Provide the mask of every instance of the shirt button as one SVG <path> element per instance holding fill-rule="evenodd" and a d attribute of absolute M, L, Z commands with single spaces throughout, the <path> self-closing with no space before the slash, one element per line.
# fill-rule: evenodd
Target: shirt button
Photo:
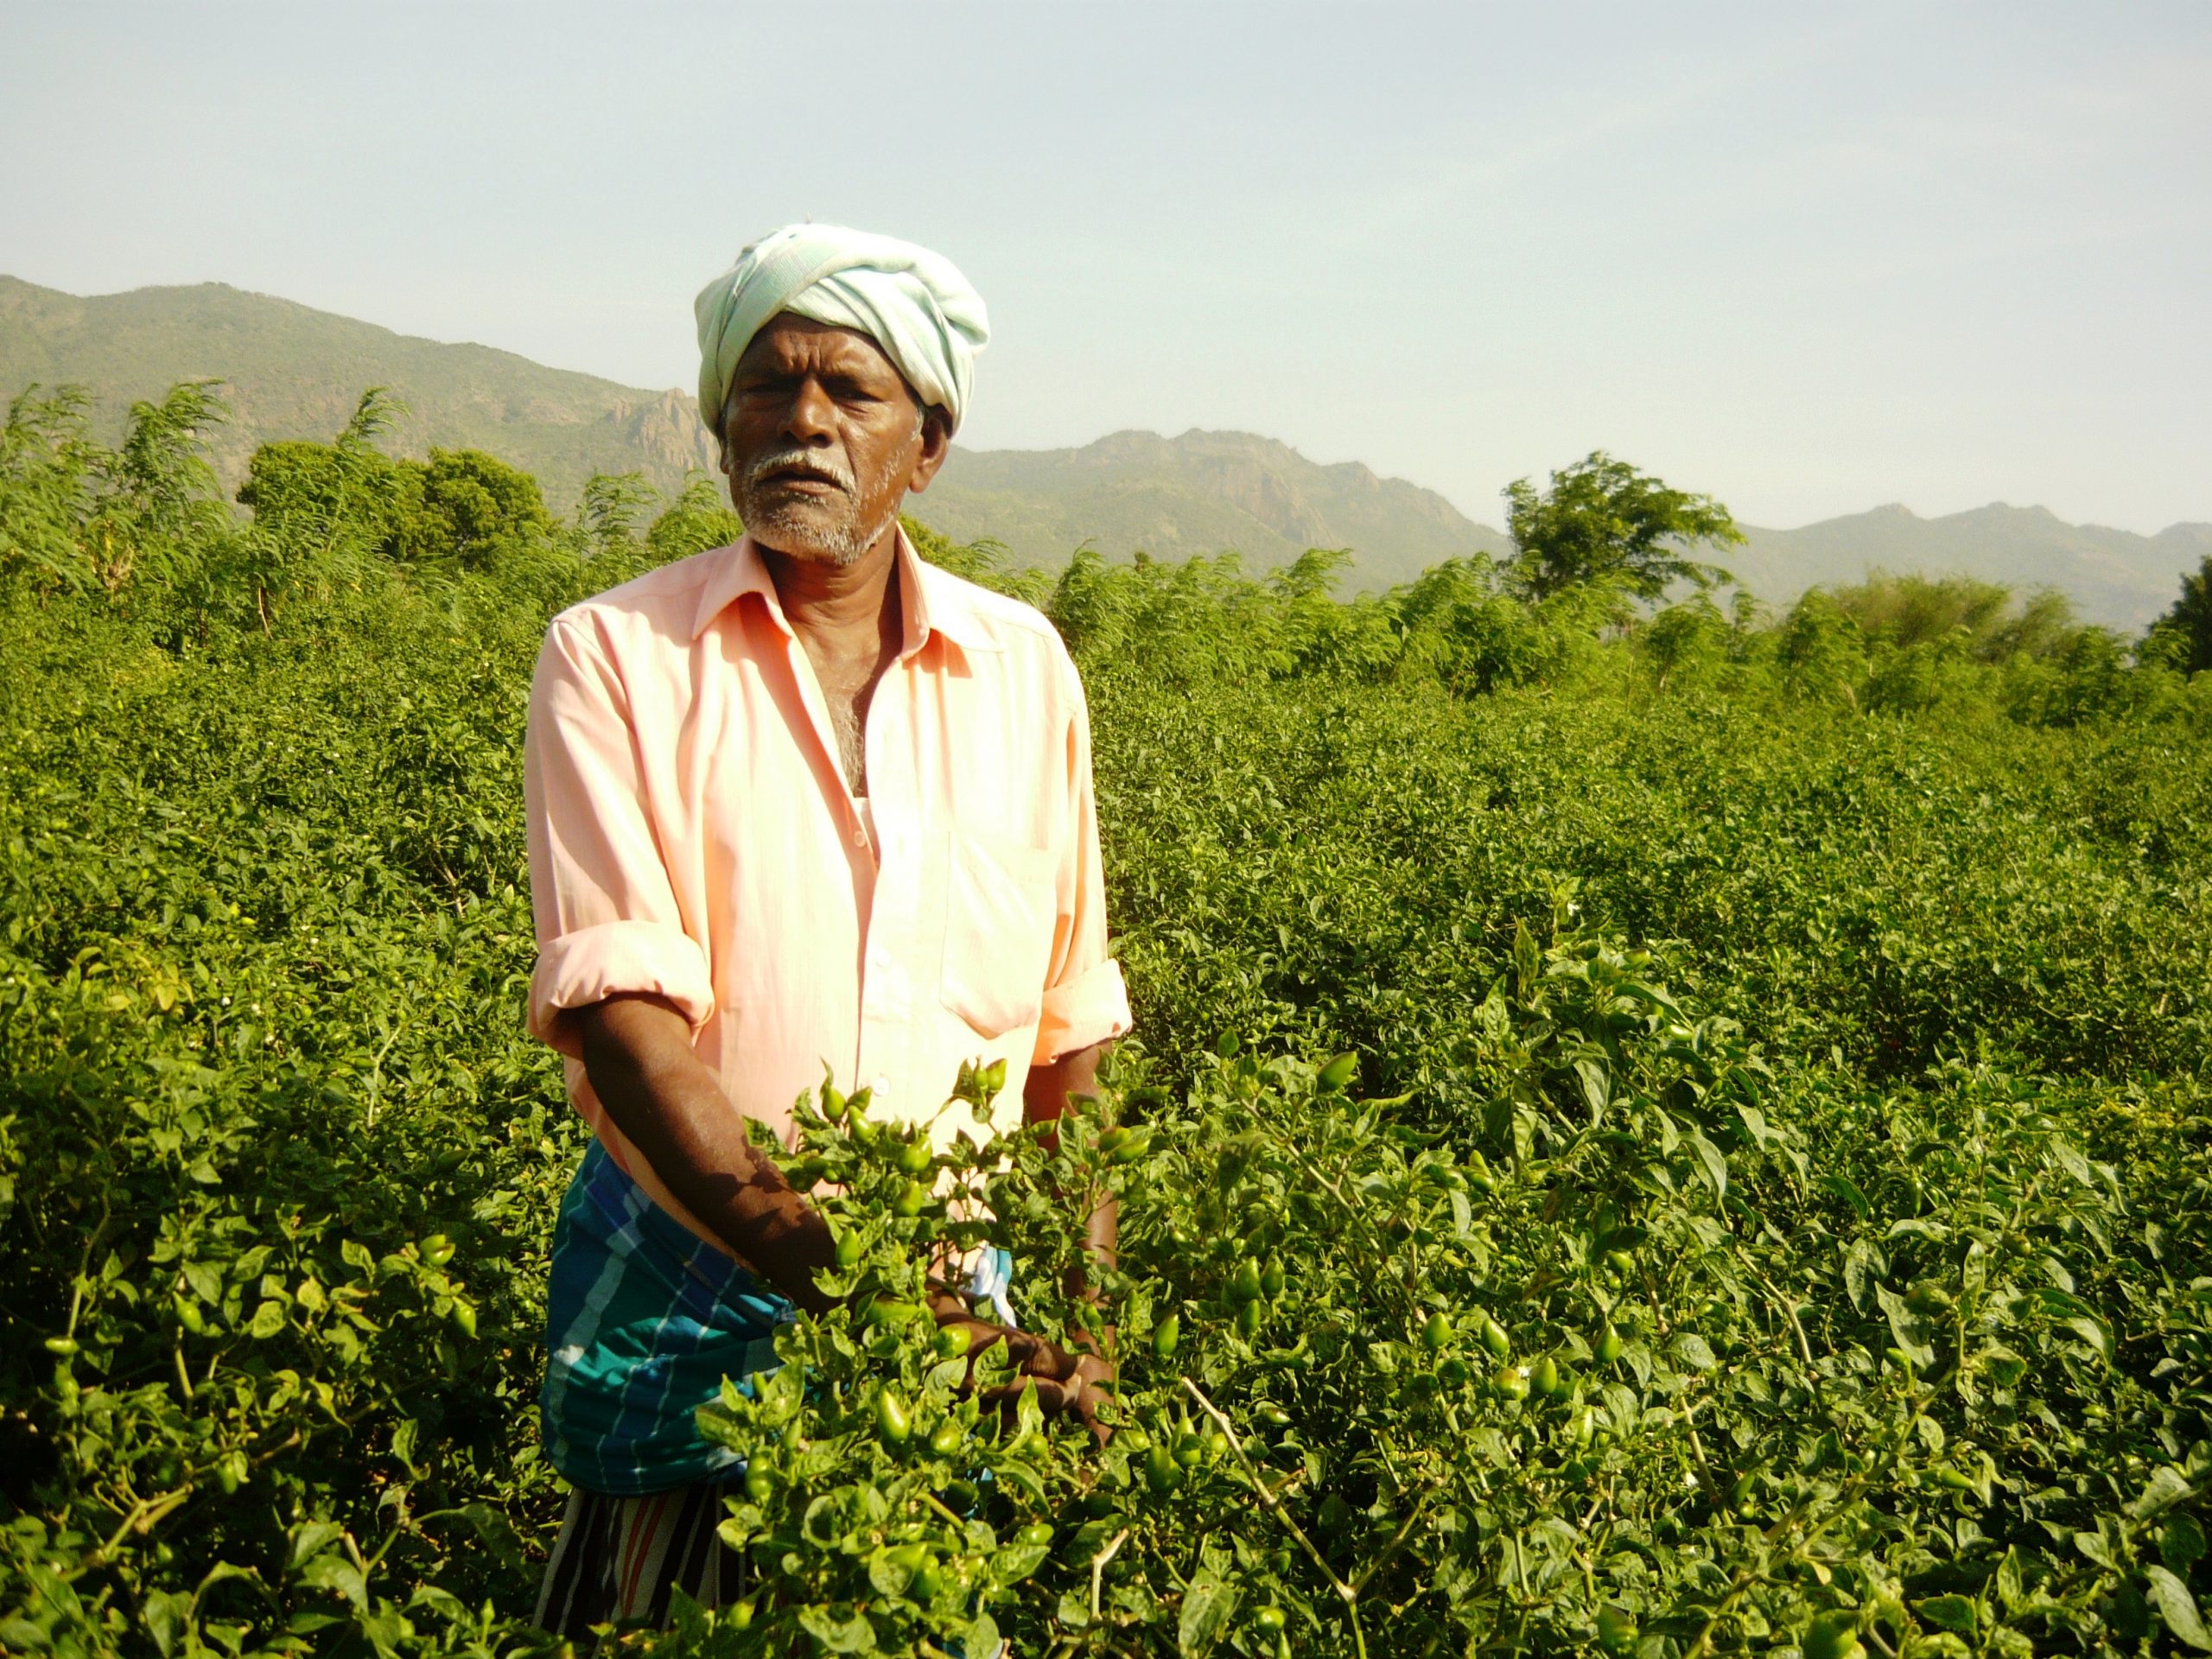
<path fill-rule="evenodd" d="M 879 1099 L 887 1096 L 889 1090 L 889 1080 L 887 1076 L 879 1075 L 869 1086 L 872 1096 Z"/>
<path fill-rule="evenodd" d="M 871 952 L 870 960 L 873 965 L 879 969 L 888 969 L 892 964 L 892 956 L 887 949 L 879 946 Z"/>

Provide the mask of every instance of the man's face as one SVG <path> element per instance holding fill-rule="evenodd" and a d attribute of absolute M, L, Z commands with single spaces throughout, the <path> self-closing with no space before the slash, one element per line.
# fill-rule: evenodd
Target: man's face
<path fill-rule="evenodd" d="M 925 415 L 898 369 L 872 339 L 855 331 L 780 314 L 756 335 L 737 365 L 722 410 L 726 472 L 734 507 L 758 543 L 791 557 L 835 564 L 852 564 L 891 531 L 906 492 L 925 488 L 949 450 L 949 434 L 941 414 Z"/>

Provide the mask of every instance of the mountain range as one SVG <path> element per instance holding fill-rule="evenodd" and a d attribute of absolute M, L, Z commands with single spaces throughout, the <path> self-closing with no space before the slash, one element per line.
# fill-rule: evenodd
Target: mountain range
<path fill-rule="evenodd" d="M 83 384 L 96 396 L 102 429 L 115 431 L 130 400 L 156 397 L 177 380 L 207 376 L 226 380 L 233 417 L 208 437 L 211 458 L 227 485 L 237 484 L 256 445 L 272 438 L 330 438 L 368 385 L 387 386 L 408 408 L 385 442 L 397 452 L 420 455 L 432 447 L 483 448 L 537 474 L 556 508 L 567 506 L 592 473 L 636 471 L 671 495 L 714 457 L 686 390 L 641 391 L 479 345 L 441 343 L 216 283 L 80 297 L 0 275 L 0 396 L 30 385 Z M 1020 563 L 1056 563 L 1086 541 L 1112 556 L 1141 549 L 1166 559 L 1235 548 L 1253 571 L 1280 568 L 1311 545 L 1353 549 L 1345 588 L 1378 592 L 1445 558 L 1510 551 L 1501 531 L 1470 518 L 1438 493 L 1353 462 L 1318 464 L 1279 441 L 1245 433 L 1194 430 L 1175 436 L 1122 430 L 1074 449 L 956 451 L 931 490 L 912 504 L 918 517 L 959 541 L 993 537 Z M 2212 554 L 2212 524 L 2177 524 L 2153 536 L 2063 521 L 2043 507 L 1995 505 L 1929 519 L 1895 504 L 1790 530 L 1745 526 L 1749 543 L 1719 559 L 1762 601 L 1785 605 L 1810 586 L 1857 581 L 1873 569 L 1961 575 L 2068 594 L 2085 620 L 2138 629 L 2172 603 L 2183 574 Z"/>

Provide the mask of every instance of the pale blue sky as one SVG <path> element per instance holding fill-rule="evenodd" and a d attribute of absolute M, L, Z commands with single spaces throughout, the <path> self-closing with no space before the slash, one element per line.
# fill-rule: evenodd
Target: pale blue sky
<path fill-rule="evenodd" d="M 1765 524 L 1789 524 L 1896 499 L 1931 515 L 2002 499 L 2140 531 L 2212 515 L 2212 4 L 2171 4 L 931 5 L 115 5 L 0 3 L 0 270 L 79 293 L 216 278 L 436 338 L 479 340 L 639 385 L 690 383 L 690 295 L 751 236 L 797 217 L 855 223 L 925 240 L 957 259 L 987 296 L 995 328 L 965 439 L 980 447 L 1077 444 L 1122 426 L 1244 428 L 1429 485 L 1490 523 L 1504 483 L 1604 447 Z"/>

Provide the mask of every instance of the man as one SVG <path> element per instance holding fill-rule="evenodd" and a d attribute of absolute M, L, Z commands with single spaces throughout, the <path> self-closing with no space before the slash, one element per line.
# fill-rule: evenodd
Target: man
<path fill-rule="evenodd" d="M 813 1276 L 834 1257 L 826 1223 L 747 1141 L 748 1118 L 791 1140 L 791 1102 L 824 1075 L 873 1090 L 871 1115 L 976 1138 L 1055 1116 L 1093 1081 L 1100 1045 L 1128 1028 L 1127 994 L 1107 950 L 1086 715 L 1077 676 L 1052 627 L 1033 610 L 921 563 L 896 523 L 903 498 L 935 477 L 969 401 L 974 355 L 988 338 L 983 304 L 947 260 L 892 238 L 814 225 L 787 227 L 749 248 L 698 296 L 701 416 L 715 433 L 745 537 L 601 594 L 554 620 L 535 674 L 526 749 L 526 792 L 538 960 L 529 999 L 531 1029 L 565 1055 L 569 1096 L 596 1136 L 562 1206 L 553 1249 L 543 1420 L 548 1459 L 576 1488 L 545 1579 L 538 1623 L 566 1634 L 613 1618 L 664 1618 L 671 1583 L 709 1604 L 734 1596 L 741 1567 L 713 1538 L 732 1459 L 698 1434 L 693 1414 L 722 1382 L 772 1366 L 777 1325 L 826 1305 Z M 969 1287 L 995 1319 L 948 1290 L 933 1312 L 1001 1341 L 1047 1408 L 1091 1416 L 1105 1363 L 1013 1332 L 1001 1256 L 987 1251 Z M 1009 1088 L 988 1120 L 941 1109 L 961 1061 L 1003 1059 Z M 1111 1252 L 1109 1214 L 1092 1219 L 1093 1248 Z"/>

